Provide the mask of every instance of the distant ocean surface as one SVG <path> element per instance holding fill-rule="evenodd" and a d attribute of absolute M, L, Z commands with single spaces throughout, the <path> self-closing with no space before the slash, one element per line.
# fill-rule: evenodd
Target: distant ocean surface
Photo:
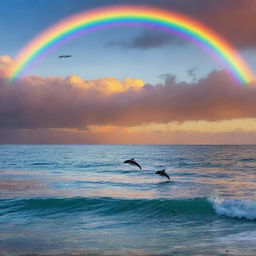
<path fill-rule="evenodd" d="M 66 255 L 131 255 L 142 256 L 165 255 L 222 256 L 227 255 L 256 256 L 256 146 L 121 146 L 99 145 L 0 145 L 0 256 L 27 255 L 31 256 Z M 143 169 L 123 164 L 123 161 L 134 157 L 141 165 Z M 164 168 L 171 177 L 171 181 L 156 175 L 156 171 Z"/>

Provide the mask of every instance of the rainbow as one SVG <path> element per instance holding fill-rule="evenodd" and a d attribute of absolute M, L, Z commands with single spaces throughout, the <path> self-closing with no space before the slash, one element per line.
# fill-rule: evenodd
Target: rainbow
<path fill-rule="evenodd" d="M 87 11 L 68 17 L 52 26 L 41 33 L 29 42 L 17 55 L 15 59 L 14 64 L 9 71 L 8 76 L 10 81 L 20 78 L 24 72 L 29 66 L 34 61 L 47 52 L 52 47 L 57 45 L 61 42 L 79 33 L 94 30 L 112 24 L 121 24 L 125 23 L 151 25 L 154 27 L 184 35 L 190 38 L 209 50 L 221 61 L 230 72 L 235 79 L 242 83 L 248 83 L 254 80 L 254 74 L 232 46 L 218 35 L 207 27 L 190 18 L 180 14 L 155 8 L 138 6 L 132 5 L 133 6 L 122 5 L 103 8 Z"/>

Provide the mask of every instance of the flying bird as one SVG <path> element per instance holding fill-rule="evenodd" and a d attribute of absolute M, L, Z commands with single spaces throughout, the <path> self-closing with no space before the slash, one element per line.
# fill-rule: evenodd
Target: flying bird
<path fill-rule="evenodd" d="M 124 163 L 125 163 L 135 166 L 140 167 L 138 168 L 142 169 L 140 165 L 133 159 L 135 158 L 132 158 L 132 159 L 124 161 Z"/>
<path fill-rule="evenodd" d="M 162 177 L 167 177 L 170 181 L 170 178 L 168 174 L 166 173 L 165 169 L 157 171 L 156 170 L 155 174 L 158 174 Z"/>
<path fill-rule="evenodd" d="M 73 56 L 71 55 L 62 55 L 58 56 L 58 58 L 69 58 Z"/>

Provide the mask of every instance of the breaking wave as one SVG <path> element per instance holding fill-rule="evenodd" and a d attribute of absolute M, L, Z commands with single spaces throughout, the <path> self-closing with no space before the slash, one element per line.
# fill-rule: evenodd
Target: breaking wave
<path fill-rule="evenodd" d="M 54 215 L 87 212 L 92 214 L 105 215 L 126 214 L 136 216 L 143 216 L 146 218 L 178 216 L 187 216 L 187 218 L 200 218 L 204 216 L 211 217 L 218 215 L 223 215 L 235 218 L 245 218 L 251 220 L 256 219 L 256 201 L 249 201 L 225 199 L 221 199 L 217 198 L 213 199 L 202 198 L 186 199 L 128 199 L 106 198 L 35 198 L 31 199 L 8 199 L 0 200 L 0 216 L 16 213 L 36 214 L 42 216 L 52 216 Z"/>

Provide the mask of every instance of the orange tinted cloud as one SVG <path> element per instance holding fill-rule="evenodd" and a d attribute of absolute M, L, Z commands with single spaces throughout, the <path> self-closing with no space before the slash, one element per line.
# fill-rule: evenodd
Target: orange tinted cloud
<path fill-rule="evenodd" d="M 144 86 L 144 81 L 140 79 L 135 79 L 127 78 L 122 82 L 112 77 L 100 78 L 100 79 L 83 81 L 80 77 L 75 75 L 72 75 L 68 77 L 67 76 L 66 81 L 73 85 L 72 86 L 81 88 L 86 90 L 91 89 L 92 89 L 98 92 L 106 94 L 111 94 L 119 92 L 123 92 L 129 89 L 138 89 Z"/>
<path fill-rule="evenodd" d="M 10 67 L 13 62 L 12 59 L 7 55 L 3 55 L 5 56 L 0 56 L 0 78 L 2 77 L 6 77 L 7 75 L 7 71 L 9 67 Z"/>
<path fill-rule="evenodd" d="M 126 134 L 139 132 L 148 133 L 156 132 L 157 133 L 182 132 L 198 132 L 219 133 L 238 132 L 242 132 L 246 133 L 255 132 L 256 134 L 256 119 L 232 119 L 234 120 L 211 121 L 206 121 L 202 120 L 198 121 L 171 122 L 166 124 L 152 123 L 129 127 L 122 127 L 106 125 L 100 126 L 95 125 L 89 126 L 87 131 L 98 133 L 115 133 L 121 131 Z M 78 130 L 74 129 L 73 130 L 67 129 L 66 131 L 78 132 Z"/>

